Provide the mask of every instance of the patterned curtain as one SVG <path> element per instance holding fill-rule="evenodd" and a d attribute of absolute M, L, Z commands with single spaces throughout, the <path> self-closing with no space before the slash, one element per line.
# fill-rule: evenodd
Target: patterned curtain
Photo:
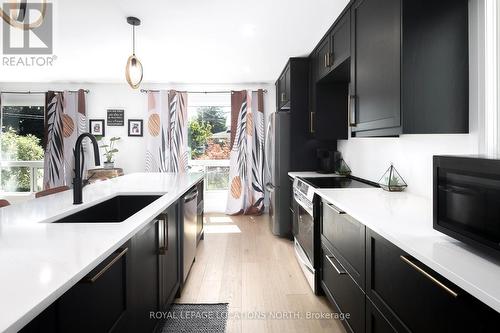
<path fill-rule="evenodd" d="M 263 89 L 256 92 L 244 91 L 233 91 L 231 97 L 231 134 L 230 138 L 231 142 L 230 163 L 230 190 L 228 194 L 226 213 L 232 215 L 244 214 L 249 215 L 259 215 L 263 213 L 264 209 L 264 122 Z"/>
<path fill-rule="evenodd" d="M 78 136 L 87 131 L 86 106 L 85 91 L 81 89 L 77 93 L 65 91 L 64 93 L 49 91 L 46 95 L 45 120 L 45 148 L 44 171 L 44 189 L 66 185 L 71 187 L 74 174 L 74 147 Z"/>
<path fill-rule="evenodd" d="M 148 113 L 146 138 L 147 142 L 146 159 L 146 171 L 151 172 L 186 172 L 188 168 L 188 145 L 187 135 L 188 130 L 187 107 L 187 95 L 185 92 L 172 91 L 148 92 Z"/>

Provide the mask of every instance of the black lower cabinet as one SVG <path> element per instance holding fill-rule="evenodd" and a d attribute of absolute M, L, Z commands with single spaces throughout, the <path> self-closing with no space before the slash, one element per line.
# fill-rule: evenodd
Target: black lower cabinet
<path fill-rule="evenodd" d="M 57 302 L 51 305 L 35 318 L 18 332 L 22 333 L 47 333 L 58 332 L 57 307 Z"/>
<path fill-rule="evenodd" d="M 342 321 L 347 330 L 353 332 L 363 332 L 365 325 L 365 295 L 364 293 L 329 249 L 324 246 L 322 248 L 322 259 L 321 282 L 322 288 L 328 298 L 339 312 L 345 314 L 347 319 Z"/>
<path fill-rule="evenodd" d="M 159 228 L 160 218 L 151 222 L 134 236 L 131 240 L 131 274 L 130 292 L 131 296 L 130 317 L 131 332 L 153 332 L 157 321 L 150 319 L 150 312 L 156 312 L 159 308 L 158 301 L 159 283 L 158 285 L 159 267 L 158 257 L 159 253 Z"/>
<path fill-rule="evenodd" d="M 493 332 L 497 330 L 500 322 L 500 314 L 485 305 L 464 291 L 394 245 L 372 231 L 367 229 L 366 259 L 367 269 L 366 294 L 369 299 L 380 311 L 390 324 L 397 332 Z"/>
<path fill-rule="evenodd" d="M 366 300 L 366 333 L 397 333 L 397 330 L 391 326 L 389 322 L 381 313 L 371 302 L 372 301 Z"/>
<path fill-rule="evenodd" d="M 164 234 L 159 236 L 160 242 L 160 254 L 158 258 L 159 262 L 159 305 L 161 310 L 163 311 L 167 310 L 175 297 L 180 285 L 180 277 L 179 242 L 180 235 L 177 221 L 178 219 L 178 204 L 171 206 L 160 218 L 160 231 Z"/>
<path fill-rule="evenodd" d="M 128 302 L 127 289 L 129 285 L 129 281 L 127 275 L 127 263 L 130 255 L 129 244 L 119 249 L 98 266 L 59 299 L 58 306 L 59 327 L 61 332 L 125 332 L 126 326 L 125 320 L 128 307 Z"/>
<path fill-rule="evenodd" d="M 164 311 L 168 309 L 179 289 L 180 280 L 179 225 L 178 203 L 175 203 L 155 219 L 146 225 L 121 247 L 101 263 L 74 286 L 21 330 L 24 333 L 49 333 L 82 332 L 111 333 L 134 332 L 153 333 L 160 322 L 152 317 L 150 314 L 160 310 Z"/>
<path fill-rule="evenodd" d="M 127 271 L 130 260 L 130 243 L 127 242 L 94 269 L 37 317 L 20 331 L 24 333 L 29 332 L 45 333 L 58 332 L 80 332 L 84 333 L 91 332 L 128 332 L 127 316 L 129 308 L 128 295 L 129 279 Z"/>

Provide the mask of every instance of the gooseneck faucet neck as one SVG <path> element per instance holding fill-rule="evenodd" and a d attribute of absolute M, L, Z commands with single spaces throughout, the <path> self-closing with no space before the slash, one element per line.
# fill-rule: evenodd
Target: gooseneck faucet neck
<path fill-rule="evenodd" d="M 73 204 L 82 204 L 82 191 L 83 187 L 82 178 L 82 172 L 83 166 L 81 166 L 82 142 L 87 136 L 90 139 L 93 145 L 94 157 L 95 164 L 96 166 L 100 165 L 99 149 L 97 141 L 94 135 L 87 133 L 83 133 L 77 138 L 74 150 L 75 160 L 75 165 L 74 169 L 75 175 L 73 181 Z"/>

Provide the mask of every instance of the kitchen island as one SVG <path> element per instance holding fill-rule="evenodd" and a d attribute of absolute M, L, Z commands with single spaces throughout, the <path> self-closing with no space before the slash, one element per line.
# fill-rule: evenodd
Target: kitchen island
<path fill-rule="evenodd" d="M 202 173 L 175 174 L 163 173 L 135 173 L 121 177 L 89 185 L 83 189 L 83 205 L 73 205 L 72 191 L 67 191 L 0 209 L 0 303 L 0 332 L 17 332 L 63 295 L 144 228 L 204 178 Z M 120 223 L 51 223 L 60 219 L 105 201 L 119 195 L 159 195 L 158 199 Z"/>

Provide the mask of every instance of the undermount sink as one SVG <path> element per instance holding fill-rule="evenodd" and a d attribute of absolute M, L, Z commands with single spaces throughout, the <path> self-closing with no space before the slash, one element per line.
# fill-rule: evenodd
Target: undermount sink
<path fill-rule="evenodd" d="M 154 201 L 161 197 L 160 195 L 119 195 L 105 201 L 53 222 L 54 223 L 102 223 L 107 222 L 118 223 L 122 222 Z"/>

